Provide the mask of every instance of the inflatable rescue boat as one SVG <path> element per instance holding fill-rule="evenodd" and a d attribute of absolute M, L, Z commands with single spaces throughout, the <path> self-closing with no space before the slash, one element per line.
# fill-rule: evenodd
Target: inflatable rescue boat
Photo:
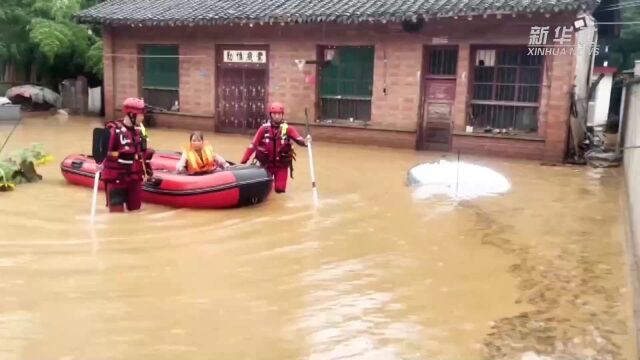
<path fill-rule="evenodd" d="M 262 167 L 250 165 L 234 165 L 225 170 L 220 170 L 210 174 L 198 175 L 177 174 L 175 169 L 181 153 L 169 152 L 156 152 L 151 161 L 151 165 L 155 174 L 143 184 L 142 200 L 145 202 L 183 208 L 231 208 L 256 204 L 265 200 L 270 194 L 274 181 Z M 61 165 L 62 174 L 69 183 L 92 188 L 96 171 L 96 163 L 92 156 L 77 154 L 66 156 Z M 100 181 L 100 189 L 104 190 L 104 184 Z"/>

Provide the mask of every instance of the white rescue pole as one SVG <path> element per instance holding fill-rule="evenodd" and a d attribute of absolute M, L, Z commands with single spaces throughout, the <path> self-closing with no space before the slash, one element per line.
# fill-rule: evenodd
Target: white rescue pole
<path fill-rule="evenodd" d="M 91 216 L 90 220 L 93 224 L 95 217 L 97 202 L 97 198 L 99 186 L 100 175 L 101 171 L 97 171 L 95 177 L 94 176 L 93 196 L 92 201 Z"/>
<path fill-rule="evenodd" d="M 311 182 L 312 182 L 312 194 L 314 205 L 317 206 L 319 205 L 319 200 L 316 181 L 315 176 L 313 156 L 312 147 L 312 139 L 309 130 L 309 126 L 308 111 L 306 107 L 305 110 L 306 129 L 307 135 L 307 147 L 309 162 Z"/>
<path fill-rule="evenodd" d="M 314 205 L 318 206 L 319 205 L 319 201 L 317 187 L 315 177 L 314 164 L 313 159 L 312 144 L 311 137 L 312 136 L 308 135 L 308 142 L 307 146 L 309 161 L 311 181 L 312 183 L 312 193 L 314 204 Z"/>

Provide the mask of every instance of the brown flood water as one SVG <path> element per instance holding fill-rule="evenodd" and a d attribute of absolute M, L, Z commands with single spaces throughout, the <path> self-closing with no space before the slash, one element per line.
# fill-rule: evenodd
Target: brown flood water
<path fill-rule="evenodd" d="M 232 210 L 193 211 L 145 204 L 141 212 L 112 216 L 101 207 L 94 227 L 89 225 L 91 190 L 65 184 L 57 164 L 69 153 L 90 152 L 91 128 L 99 123 L 94 119 L 48 117 L 24 120 L 7 145 L 7 152 L 40 141 L 57 161 L 39 169 L 46 179 L 38 184 L 20 185 L 14 193 L 0 193 L 0 359 L 132 359 L 334 360 L 355 359 L 636 359 L 620 201 L 622 182 L 617 170 L 541 166 L 537 163 L 463 156 L 463 160 L 491 168 L 508 178 L 512 187 L 506 194 L 457 202 L 441 197 L 415 201 L 405 183 L 407 171 L 416 164 L 440 159 L 442 154 L 320 143 L 313 144 L 321 206 L 313 208 L 306 151 L 299 149 L 297 166 L 287 194 L 272 197 L 257 207 Z M 207 134 L 217 153 L 237 162 L 250 137 Z M 187 141 L 188 131 L 150 129 L 151 145 L 158 149 L 178 149 Z M 11 128 L 0 125 L 0 141 Z"/>

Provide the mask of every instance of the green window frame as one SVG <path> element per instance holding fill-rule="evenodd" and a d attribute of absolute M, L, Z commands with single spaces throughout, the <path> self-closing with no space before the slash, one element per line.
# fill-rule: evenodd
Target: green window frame
<path fill-rule="evenodd" d="M 142 50 L 143 54 L 143 88 L 179 90 L 179 49 L 177 45 L 144 45 Z"/>
<path fill-rule="evenodd" d="M 152 106 L 163 108 L 168 110 L 172 108 L 179 98 L 179 45 L 154 44 L 142 45 L 141 51 L 142 55 L 142 89 L 145 102 Z"/>
<path fill-rule="evenodd" d="M 321 47 L 321 53 L 330 48 L 335 51 L 334 60 L 321 65 L 321 76 L 319 84 L 319 93 L 321 101 L 321 117 L 325 120 L 350 120 L 369 121 L 371 116 L 371 101 L 373 89 L 373 79 L 375 51 L 373 46 L 341 46 L 339 47 Z"/>

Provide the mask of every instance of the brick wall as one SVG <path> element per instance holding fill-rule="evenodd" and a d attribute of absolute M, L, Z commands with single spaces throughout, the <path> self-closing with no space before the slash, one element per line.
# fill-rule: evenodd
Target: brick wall
<path fill-rule="evenodd" d="M 118 32 L 112 39 L 112 53 L 111 57 L 113 66 L 113 79 L 114 103 L 116 108 L 120 109 L 122 104 L 127 97 L 136 97 L 141 96 L 139 86 L 138 61 L 139 63 L 137 43 L 126 37 L 121 36 Z M 114 115 L 119 118 L 120 112 L 118 112 Z"/>
<path fill-rule="evenodd" d="M 546 142 L 544 152 L 544 159 L 548 161 L 562 161 L 566 150 L 568 131 L 570 103 L 570 96 L 572 89 L 574 74 L 574 58 L 569 56 L 560 55 L 550 57 L 552 64 L 550 71 L 550 82 L 548 102 L 547 103 L 545 135 Z"/>
<path fill-rule="evenodd" d="M 542 140 L 526 140 L 485 136 L 454 135 L 452 141 L 452 148 L 454 152 L 459 151 L 463 153 L 474 154 L 482 154 L 494 156 L 518 158 L 534 160 L 542 160 L 545 147 L 545 142 Z"/>
<path fill-rule="evenodd" d="M 113 119 L 115 106 L 114 97 L 114 65 L 113 58 L 109 55 L 113 53 L 113 32 L 111 28 L 107 27 L 103 27 L 103 63 L 104 73 L 103 77 L 104 95 L 104 101 L 105 117 L 108 119 Z"/>
<path fill-rule="evenodd" d="M 315 59 L 316 55 L 316 44 L 308 41 L 292 46 L 292 44 L 278 39 L 270 43 L 270 50 L 269 89 L 269 101 L 281 101 L 286 106 L 287 118 L 295 117 L 299 119 L 304 119 L 304 109 L 307 108 L 311 119 L 315 118 L 315 86 L 305 83 L 305 76 L 315 76 L 316 72 L 316 66 L 312 64 L 308 64 L 303 67 L 303 71 L 300 71 L 294 61 L 296 59 Z"/>
<path fill-rule="evenodd" d="M 456 98 L 454 103 L 453 116 L 454 125 L 453 127 L 454 131 L 464 131 L 466 124 L 467 103 L 469 100 L 468 88 L 469 84 L 469 74 L 471 67 L 470 59 L 471 49 L 469 43 L 461 43 L 458 47 L 458 75 L 456 81 Z"/>
<path fill-rule="evenodd" d="M 158 114 L 153 114 L 154 120 L 154 126 L 158 127 L 187 129 L 191 130 L 212 131 L 214 130 L 214 125 L 213 118 L 209 116 L 190 115 L 171 113 L 162 113 Z"/>
<path fill-rule="evenodd" d="M 311 131 L 314 141 L 328 141 L 340 143 L 387 147 L 408 149 L 413 148 L 416 133 L 408 131 L 397 131 L 377 129 L 365 129 L 358 127 L 342 126 L 320 125 L 312 125 Z M 300 131 L 304 126 L 296 126 Z"/>
<path fill-rule="evenodd" d="M 422 61 L 422 43 L 410 41 L 400 41 L 396 42 L 385 39 L 375 48 L 373 97 L 372 102 L 372 124 L 380 125 L 402 129 L 408 129 L 415 130 L 417 125 L 417 118 L 420 102 L 420 73 Z M 416 143 L 414 138 L 412 145 Z"/>
<path fill-rule="evenodd" d="M 213 116 L 214 112 L 215 86 L 215 64 L 213 57 L 215 53 L 215 45 L 198 37 L 198 34 L 193 34 L 197 37 L 190 36 L 189 40 L 184 39 L 179 44 L 179 49 L 180 55 L 185 57 L 181 58 L 179 62 L 180 72 L 179 81 L 180 85 L 179 102 L 181 112 L 200 114 Z"/>
<path fill-rule="evenodd" d="M 448 37 L 448 44 L 459 45 L 457 85 L 453 116 L 454 131 L 463 131 L 466 124 L 466 108 L 469 100 L 468 91 L 471 46 L 478 44 L 527 44 L 530 27 L 536 25 L 570 24 L 570 18 L 520 17 L 513 19 L 509 16 L 499 20 L 489 18 L 430 20 L 422 32 L 410 34 L 402 31 L 400 25 L 360 25 L 356 27 L 345 25 L 270 25 L 213 27 L 157 28 L 152 31 L 139 28 L 118 28 L 112 31 L 105 31 L 105 53 L 111 51 L 123 54 L 136 55 L 138 45 L 148 43 L 179 43 L 182 57 L 180 61 L 180 110 L 212 122 L 215 111 L 215 46 L 233 44 L 265 44 L 269 46 L 269 101 L 283 101 L 287 107 L 287 117 L 292 120 L 303 121 L 305 107 L 309 109 L 311 118 L 315 120 L 316 86 L 305 83 L 305 75 L 315 75 L 315 65 L 305 65 L 303 72 L 298 71 L 294 59 L 315 59 L 317 45 L 375 45 L 374 74 L 371 127 L 381 127 L 413 132 L 412 136 L 396 136 L 406 142 L 405 147 L 414 147 L 421 101 L 420 97 L 421 73 L 423 47 L 432 43 L 434 38 Z M 561 160 L 566 140 L 566 121 L 569 107 L 568 94 L 572 82 L 573 60 L 568 56 L 554 56 L 548 58 L 549 76 L 544 82 L 540 108 L 539 135 L 548 141 L 534 145 L 524 140 L 522 148 L 539 150 L 547 160 Z M 105 95 L 107 108 L 119 105 L 125 97 L 138 95 L 138 65 L 137 58 L 123 56 L 105 60 Z M 456 137 L 453 142 L 454 148 L 469 148 L 476 144 L 478 149 L 490 150 L 487 144 L 494 140 L 487 138 Z M 507 149 L 519 141 L 496 139 L 497 146 Z M 326 130 L 327 137 L 339 136 L 337 131 Z M 387 132 L 381 131 L 379 136 L 390 136 Z M 109 77 L 109 67 L 114 72 Z M 116 96 L 110 96 L 112 88 Z"/>

